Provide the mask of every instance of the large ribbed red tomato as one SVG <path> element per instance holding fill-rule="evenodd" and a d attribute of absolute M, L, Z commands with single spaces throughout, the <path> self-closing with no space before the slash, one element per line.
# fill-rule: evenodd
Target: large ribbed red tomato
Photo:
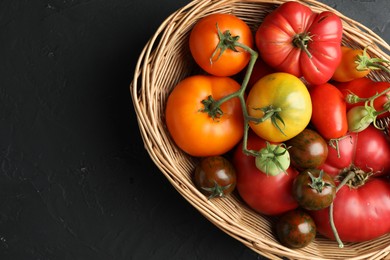
<path fill-rule="evenodd" d="M 255 38 L 256 44 L 260 54 L 264 61 L 279 71 L 287 72 L 298 77 L 302 76 L 311 84 L 322 84 L 328 81 L 333 75 L 337 67 L 341 60 L 342 23 L 340 17 L 334 13 L 329 11 L 325 11 L 321 13 L 315 13 L 308 7 L 298 2 L 292 1 L 283 4 L 267 16 L 258 28 Z"/>

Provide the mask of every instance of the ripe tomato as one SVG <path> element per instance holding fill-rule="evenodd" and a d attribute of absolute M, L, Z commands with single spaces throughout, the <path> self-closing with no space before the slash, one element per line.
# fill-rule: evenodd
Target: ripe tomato
<path fill-rule="evenodd" d="M 335 197 L 336 193 L 336 186 L 331 176 L 322 170 L 316 169 L 308 169 L 301 172 L 294 180 L 292 189 L 294 198 L 297 200 L 299 205 L 303 208 L 309 210 L 317 210 L 325 208 L 329 206 L 333 201 Z"/>
<path fill-rule="evenodd" d="M 219 47 L 219 42 L 229 44 L 228 41 L 233 41 L 238 40 L 238 42 L 252 48 L 253 46 L 253 35 L 248 25 L 243 21 L 237 17 L 231 14 L 227 14 L 215 13 L 207 16 L 199 20 L 195 25 L 191 31 L 189 41 L 189 45 L 191 53 L 196 63 L 204 70 L 212 75 L 221 76 L 232 76 L 243 70 L 250 60 L 250 53 L 239 47 L 233 48 Z M 230 33 L 230 39 L 228 35 L 225 34 Z M 234 39 L 234 37 L 238 37 L 238 39 Z M 222 51 L 223 48 L 227 48 Z M 222 39 L 221 37 L 226 37 Z"/>
<path fill-rule="evenodd" d="M 355 49 L 345 46 L 341 46 L 341 52 L 342 57 L 340 63 L 333 74 L 332 79 L 339 82 L 347 82 L 355 79 L 364 77 L 370 73 L 370 68 L 364 63 L 368 61 L 371 57 L 363 50 L 359 49 Z"/>
<path fill-rule="evenodd" d="M 254 156 L 244 154 L 242 148 L 242 144 L 235 149 L 233 156 L 233 165 L 235 166 L 237 177 L 237 183 L 236 187 L 242 199 L 247 203 L 249 207 L 262 214 L 269 215 L 277 215 L 288 211 L 297 208 L 298 204 L 293 197 L 291 189 L 293 181 L 298 172 L 290 166 L 285 173 L 281 173 L 275 176 L 268 175 L 257 168 L 256 165 Z M 262 139 L 250 131 L 248 137 L 247 148 L 258 151 L 266 146 L 266 141 Z"/>
<path fill-rule="evenodd" d="M 313 86 L 309 89 L 312 102 L 312 108 L 313 112 L 311 122 L 319 134 L 320 133 L 326 140 L 340 138 L 346 134 L 348 130 L 347 114 L 346 107 L 346 102 L 343 95 L 339 89 L 329 83 L 325 83 L 325 84 Z"/>
<path fill-rule="evenodd" d="M 222 77 L 199 75 L 195 75 L 187 78 L 178 83 L 169 96 L 167 102 L 165 112 L 165 118 L 167 127 L 170 134 L 177 146 L 187 153 L 193 156 L 204 156 L 221 155 L 232 149 L 242 138 L 244 130 L 243 115 L 240 102 L 238 98 L 231 99 L 223 103 L 220 107 L 223 114 L 219 117 L 214 118 L 208 113 L 204 111 L 206 106 L 201 102 L 209 100 L 210 95 L 213 99 L 217 100 L 239 90 L 240 86 L 237 82 L 228 77 Z"/>
<path fill-rule="evenodd" d="M 316 168 L 322 165 L 325 161 L 327 157 L 328 153 L 328 148 L 327 143 L 322 136 L 315 131 L 311 129 L 306 128 L 300 133 L 296 136 L 286 142 L 286 144 L 289 148 L 290 155 L 293 166 L 298 169 L 310 169 Z"/>
<path fill-rule="evenodd" d="M 338 87 L 343 94 L 344 97 L 346 98 L 348 94 L 352 93 L 361 98 L 369 98 L 390 88 L 390 83 L 385 81 L 374 81 L 371 79 L 365 77 L 363 78 L 355 79 L 351 81 L 343 83 L 334 83 L 336 87 Z M 373 103 L 374 107 L 377 111 L 382 111 L 384 104 L 390 103 L 390 89 L 386 94 L 379 97 L 375 99 Z M 347 103 L 347 110 L 350 110 L 352 107 L 364 105 L 364 102 L 358 102 L 353 104 Z M 381 118 L 390 116 L 390 112 L 379 114 L 377 118 Z"/>
<path fill-rule="evenodd" d="M 306 87 L 300 79 L 290 74 L 278 72 L 270 74 L 257 81 L 250 91 L 246 100 L 248 115 L 254 118 L 268 118 L 263 122 L 258 123 L 251 120 L 249 124 L 252 130 L 263 139 L 272 142 L 282 142 L 292 138 L 301 132 L 309 123 L 312 113 L 312 106 L 309 92 Z"/>
<path fill-rule="evenodd" d="M 345 185 L 338 191 L 334 201 L 333 212 L 333 219 L 340 239 L 344 242 L 361 242 L 376 238 L 390 232 L 390 183 L 382 178 L 372 178 L 363 185 L 357 188 L 351 188 Z M 329 223 L 329 208 L 310 212 L 318 228 L 318 232 L 331 239 L 334 239 L 334 235 Z"/>
<path fill-rule="evenodd" d="M 278 220 L 276 224 L 276 231 L 278 238 L 282 244 L 288 247 L 293 248 L 302 248 L 306 246 L 311 243 L 314 239 L 316 235 L 316 225 L 314 221 L 310 215 L 305 212 L 301 210 L 292 210 L 282 215 Z"/>
<path fill-rule="evenodd" d="M 350 133 L 338 141 L 338 151 L 329 144 L 327 149 L 329 150 L 327 159 L 323 165 L 319 167 L 332 176 L 336 176 L 344 169 L 348 169 L 354 166 L 366 172 L 373 172 L 376 176 L 390 174 L 390 142 L 389 137 L 384 134 L 384 133 L 373 126 L 369 126 L 368 128 L 358 133 Z"/>
<path fill-rule="evenodd" d="M 318 14 L 313 12 L 309 7 L 294 1 L 290 1 L 281 5 L 266 17 L 257 30 L 255 37 L 256 45 L 262 58 L 271 66 L 275 68 L 279 71 L 287 72 L 299 77 L 303 76 L 311 85 L 323 84 L 329 80 L 332 76 L 341 59 L 342 22 L 340 18 L 334 13 L 327 11 Z"/>
<path fill-rule="evenodd" d="M 231 193 L 235 189 L 236 183 L 236 173 L 234 168 L 230 161 L 225 158 L 221 156 L 211 156 L 202 158 L 195 168 L 194 177 L 194 182 L 197 188 L 210 199 L 217 197 L 223 197 Z"/>

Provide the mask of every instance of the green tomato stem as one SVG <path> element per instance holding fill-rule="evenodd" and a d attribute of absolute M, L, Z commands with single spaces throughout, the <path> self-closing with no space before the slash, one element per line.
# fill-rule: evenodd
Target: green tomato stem
<path fill-rule="evenodd" d="M 329 214 L 330 224 L 335 238 L 339 246 L 339 248 L 343 248 L 344 246 L 344 245 L 338 234 L 338 232 L 334 222 L 333 213 L 334 206 L 334 202 L 333 201 L 329 207 Z M 356 176 L 355 172 L 351 171 L 343 180 L 338 186 L 336 189 L 336 193 L 350 180 Z"/>

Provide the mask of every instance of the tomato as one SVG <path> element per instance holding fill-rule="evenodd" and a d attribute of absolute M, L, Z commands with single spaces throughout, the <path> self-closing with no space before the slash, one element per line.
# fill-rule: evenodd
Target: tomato
<path fill-rule="evenodd" d="M 195 168 L 194 177 L 194 182 L 197 188 L 210 199 L 217 197 L 223 197 L 230 194 L 235 188 L 236 184 L 236 173 L 234 168 L 230 161 L 225 158 L 221 156 L 211 156 L 202 158 Z"/>
<path fill-rule="evenodd" d="M 330 80 L 341 60 L 342 21 L 334 12 L 326 11 L 318 14 L 313 12 L 309 7 L 299 3 L 291 1 L 281 5 L 271 13 L 265 17 L 264 21 L 260 24 L 255 36 L 256 45 L 262 58 L 267 63 L 279 71 L 290 73 L 298 77 L 303 76 L 307 82 L 314 85 L 323 84 Z"/>
<path fill-rule="evenodd" d="M 311 122 L 317 131 L 322 136 L 327 140 L 340 138 L 346 134 L 348 130 L 347 113 L 346 106 L 346 102 L 342 93 L 338 88 L 326 82 L 325 84 L 313 86 L 310 87 L 310 94 L 312 102 L 312 115 Z"/>
<path fill-rule="evenodd" d="M 317 210 L 325 208 L 329 206 L 333 201 L 335 197 L 336 193 L 336 186 L 331 176 L 322 170 L 316 169 L 308 169 L 301 172 L 294 180 L 292 189 L 294 198 L 297 200 L 299 205 L 303 208 L 309 210 Z"/>
<path fill-rule="evenodd" d="M 390 142 L 389 137 L 384 134 L 384 133 L 373 126 L 369 126 L 368 128 L 358 133 L 350 133 L 338 141 L 338 151 L 331 144 L 327 145 L 329 150 L 327 159 L 323 165 L 318 167 L 333 176 L 337 176 L 343 169 L 347 169 L 353 166 L 357 167 L 366 172 L 372 172 L 376 175 L 383 175 L 390 174 Z"/>
<path fill-rule="evenodd" d="M 363 185 L 357 188 L 351 188 L 346 185 L 339 190 L 334 201 L 333 217 L 335 226 L 340 239 L 344 242 L 361 242 L 376 238 L 390 232 L 390 183 L 382 178 L 372 178 Z M 310 213 L 313 217 L 318 229 L 318 232 L 331 239 L 334 239 L 334 234 L 329 223 L 329 208 L 317 211 L 313 211 Z"/>
<path fill-rule="evenodd" d="M 339 156 L 334 148 L 329 147 L 329 152 L 327 160 L 320 168 L 336 178 L 337 182 L 341 181 L 350 173 L 354 173 L 356 176 L 338 191 L 334 200 L 333 211 L 333 216 L 335 225 L 341 240 L 348 242 L 356 242 L 368 240 L 390 232 L 390 223 L 388 220 L 390 216 L 390 183 L 382 176 L 390 176 L 390 140 L 384 133 L 373 126 L 369 126 L 368 128 L 358 133 L 351 133 L 343 139 L 340 140 L 338 145 L 340 153 Z M 328 237 L 333 239 L 333 234 L 329 222 L 329 211 L 327 210 L 313 211 L 312 214 L 318 226 L 318 231 Z"/>
<path fill-rule="evenodd" d="M 250 126 L 253 131 L 262 138 L 271 142 L 282 142 L 292 138 L 304 130 L 310 121 L 312 113 L 312 106 L 309 92 L 306 87 L 300 79 L 290 74 L 278 72 L 270 74 L 262 78 L 253 86 L 249 92 L 246 102 L 249 116 L 259 119 L 266 119 L 262 122 L 258 123 L 254 121 L 250 121 Z"/>
<path fill-rule="evenodd" d="M 231 46 L 236 41 L 250 48 L 254 46 L 252 32 L 247 24 L 237 17 L 231 14 L 225 14 L 218 13 L 208 15 L 198 21 L 190 32 L 189 45 L 191 53 L 196 63 L 204 70 L 212 75 L 221 76 L 231 76 L 236 74 L 245 68 L 250 59 L 250 54 L 241 47 L 229 47 L 229 43 Z M 222 47 L 219 43 L 223 44 Z"/>
<path fill-rule="evenodd" d="M 240 100 L 236 98 L 231 99 L 221 104 L 219 113 L 212 115 L 213 100 L 217 100 L 239 90 L 240 86 L 237 82 L 228 77 L 221 77 L 201 75 L 195 75 L 187 78 L 178 83 L 169 96 L 167 102 L 165 112 L 165 118 L 167 127 L 170 134 L 177 146 L 187 153 L 193 156 L 204 156 L 221 155 L 232 149 L 242 138 L 244 130 L 243 115 Z M 208 107 L 211 111 L 209 113 L 204 109 Z M 207 105 L 208 101 L 211 105 Z"/>
<path fill-rule="evenodd" d="M 367 78 L 356 79 L 348 82 L 342 83 L 334 83 L 336 87 L 338 87 L 343 94 L 345 98 L 352 93 L 361 98 L 369 98 L 388 89 L 389 91 L 386 92 L 386 94 L 380 96 L 373 101 L 374 108 L 378 111 L 380 111 L 385 108 L 383 106 L 386 104 L 390 104 L 390 82 L 382 81 L 375 81 L 371 79 Z M 347 110 L 350 110 L 352 107 L 365 105 L 363 100 L 362 102 L 352 103 L 347 103 Z M 389 112 L 378 115 L 377 118 L 382 118 L 390 116 L 390 112 Z"/>
<path fill-rule="evenodd" d="M 360 49 L 355 49 L 345 46 L 341 46 L 341 50 L 342 56 L 341 61 L 333 74 L 332 79 L 339 82 L 347 82 L 358 78 L 362 78 L 369 74 L 371 70 L 365 63 L 371 58 L 364 50 Z"/>
<path fill-rule="evenodd" d="M 290 167 L 286 170 L 286 173 L 282 173 L 275 176 L 268 175 L 257 168 L 255 162 L 255 156 L 243 154 L 242 143 L 234 150 L 233 159 L 233 164 L 236 170 L 237 178 L 237 182 L 236 189 L 245 203 L 250 207 L 261 214 L 270 215 L 277 215 L 296 208 L 298 205 L 292 195 L 291 190 L 293 180 L 298 173 L 294 168 Z M 266 147 L 266 141 L 262 139 L 250 131 L 248 136 L 247 149 L 259 150 Z"/>
<path fill-rule="evenodd" d="M 317 168 L 322 165 L 325 161 L 327 157 L 328 153 L 328 148 L 327 143 L 321 135 L 320 135 L 314 130 L 307 128 L 300 133 L 296 136 L 286 142 L 286 144 L 289 148 L 290 155 L 293 166 L 299 169 Z"/>
<path fill-rule="evenodd" d="M 276 224 L 276 231 L 278 238 L 282 244 L 288 247 L 293 248 L 302 248 L 306 246 L 311 243 L 314 239 L 316 235 L 316 225 L 311 216 L 305 212 L 301 210 L 293 210 L 286 213 L 279 218 Z"/>

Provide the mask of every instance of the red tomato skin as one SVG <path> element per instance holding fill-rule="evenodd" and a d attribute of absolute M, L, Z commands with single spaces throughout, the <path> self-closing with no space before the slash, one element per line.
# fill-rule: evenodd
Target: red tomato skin
<path fill-rule="evenodd" d="M 295 177 L 299 174 L 295 169 L 291 167 L 287 169 L 287 174 L 281 173 L 275 176 L 267 175 L 256 168 L 254 156 L 245 155 L 242 150 L 242 143 L 234 150 L 233 163 L 236 169 L 237 179 L 237 183 L 236 187 L 242 199 L 253 209 L 259 213 L 266 215 L 278 215 L 299 207 L 292 195 L 292 184 Z M 267 145 L 265 141 L 251 132 L 249 133 L 247 149 L 259 150 Z"/>
<path fill-rule="evenodd" d="M 342 25 L 341 20 L 336 14 L 326 11 L 319 14 L 313 13 L 309 7 L 296 2 L 288 2 L 281 5 L 266 17 L 259 27 L 256 33 L 255 38 L 256 45 L 262 58 L 271 66 L 280 71 L 289 73 L 299 77 L 303 76 L 310 84 L 323 84 L 330 79 L 341 60 L 341 51 Z M 309 33 L 311 39 L 307 44 L 307 48 L 312 56 L 311 58 L 300 48 L 295 45 L 294 40 L 296 35 Z"/>
<path fill-rule="evenodd" d="M 365 77 L 363 78 L 355 79 L 348 82 L 339 83 L 334 81 L 334 85 L 339 88 L 345 97 L 352 92 L 353 93 L 361 98 L 369 98 L 390 88 L 390 82 L 380 81 L 377 82 Z M 374 108 L 378 111 L 382 110 L 384 104 L 390 102 L 390 90 L 386 94 L 379 97 L 374 100 Z M 347 103 L 347 111 L 353 107 L 360 106 L 364 105 L 364 102 L 359 102 L 354 104 Z M 390 116 L 390 112 L 387 112 L 378 116 L 377 118 L 382 118 Z"/>
<path fill-rule="evenodd" d="M 321 135 L 325 139 L 327 140 L 339 138 L 343 136 L 347 133 L 348 129 L 347 115 L 346 102 L 343 95 L 340 90 L 336 87 L 329 83 L 326 83 L 321 85 L 317 85 L 309 87 L 309 90 L 312 102 L 312 115 L 311 122 L 316 129 Z"/>
<path fill-rule="evenodd" d="M 336 176 L 344 169 L 353 165 L 366 172 L 371 172 L 375 174 L 375 176 L 390 175 L 390 142 L 389 137 L 382 132 L 371 125 L 366 129 L 358 133 L 350 133 L 343 138 L 338 143 L 338 151 L 330 145 L 328 145 L 328 156 L 324 164 L 319 167 L 331 175 Z"/>
<path fill-rule="evenodd" d="M 357 133 L 357 138 L 356 147 L 355 147 L 353 164 L 363 170 L 367 172 L 372 171 L 376 176 L 383 175 L 390 175 L 390 141 L 389 137 L 382 132 L 371 125 L 371 126 L 361 132 Z"/>
<path fill-rule="evenodd" d="M 378 178 L 372 178 L 364 185 L 356 189 L 352 189 L 347 186 L 342 187 L 337 193 L 334 203 L 334 222 L 340 238 L 343 242 L 361 242 L 376 238 L 390 232 L 390 183 L 384 179 Z M 335 239 L 329 223 L 329 208 L 326 209 L 310 212 L 316 223 L 318 232 L 331 239 Z"/>

